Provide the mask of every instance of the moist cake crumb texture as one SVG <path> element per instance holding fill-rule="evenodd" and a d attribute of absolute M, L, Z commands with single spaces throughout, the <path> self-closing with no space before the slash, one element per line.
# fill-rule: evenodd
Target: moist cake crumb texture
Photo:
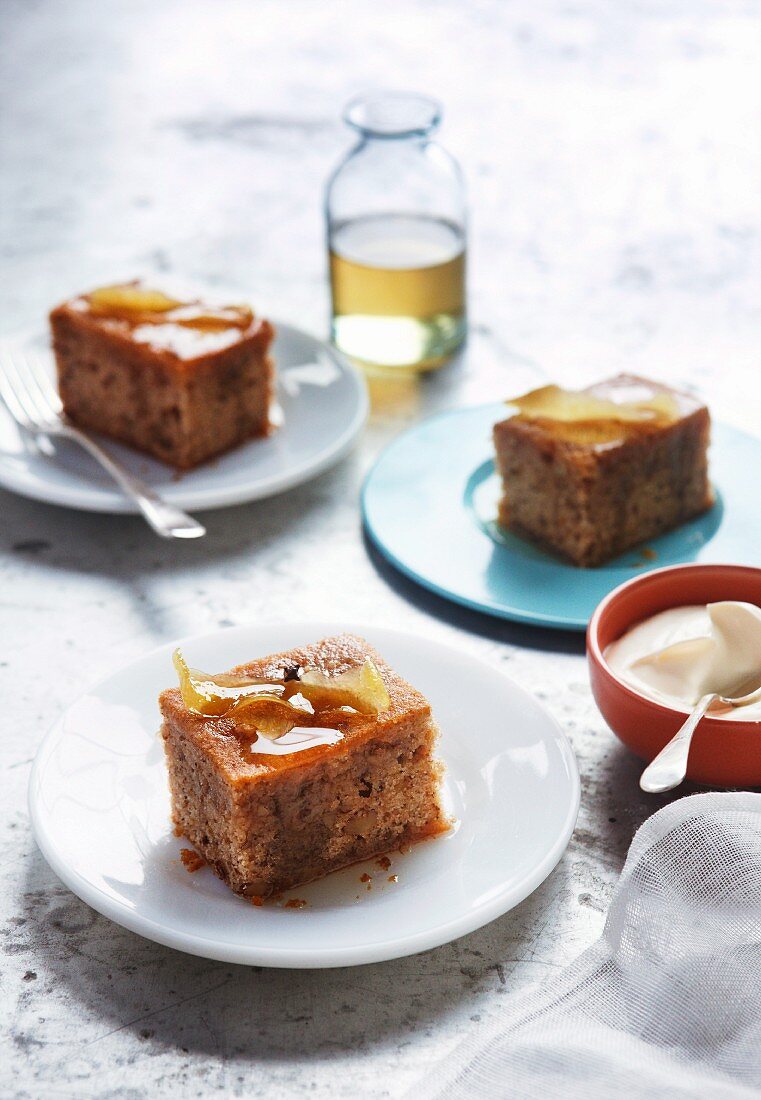
<path fill-rule="evenodd" d="M 107 311 L 98 304 L 97 291 L 68 301 L 51 311 L 50 320 L 59 390 L 66 415 L 80 427 L 105 434 L 180 469 L 191 468 L 271 430 L 270 412 L 274 393 L 274 362 L 268 353 L 275 333 L 268 321 L 256 319 L 246 307 L 216 308 L 199 303 L 175 303 L 177 308 L 139 311 L 141 293 L 148 304 L 165 296 L 134 283 L 119 288 L 105 288 L 132 298 L 135 308 Z"/>
<path fill-rule="evenodd" d="M 500 524 L 580 566 L 590 567 L 603 563 L 646 540 L 654 538 L 707 510 L 714 503 L 708 477 L 707 452 L 711 422 L 706 407 L 689 395 L 635 376 L 622 375 L 581 392 L 599 401 L 629 400 L 631 394 L 651 394 L 666 406 L 673 405 L 673 415 L 655 415 L 651 421 L 609 421 L 565 422 L 534 416 L 514 415 L 494 425 L 494 442 L 503 491 L 498 517 Z"/>
<path fill-rule="evenodd" d="M 450 826 L 440 804 L 441 764 L 434 755 L 438 732 L 425 698 L 391 670 L 363 639 L 344 635 L 238 667 L 236 673 L 281 680 L 293 666 L 334 674 L 362 665 L 368 656 L 379 668 L 390 697 L 389 709 L 376 716 L 336 711 L 334 724 L 344 735 L 337 743 L 277 756 L 248 751 L 236 735 L 229 718 L 205 718 L 187 710 L 177 689 L 165 690 L 160 699 L 174 825 L 234 891 L 253 900 L 299 885 L 356 862 L 375 857 L 444 831 Z"/>

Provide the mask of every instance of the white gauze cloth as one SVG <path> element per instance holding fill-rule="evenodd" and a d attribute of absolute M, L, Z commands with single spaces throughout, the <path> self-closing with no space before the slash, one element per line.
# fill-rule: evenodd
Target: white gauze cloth
<path fill-rule="evenodd" d="M 417 1100 L 480 1100 L 532 1098 L 568 1100 L 639 1100 L 643 1098 L 741 1100 L 761 1097 L 761 793 L 706 793 L 683 798 L 653 814 L 635 835 L 599 941 L 555 977 L 515 1001 L 496 1025 L 473 1035 L 409 1094 Z"/>

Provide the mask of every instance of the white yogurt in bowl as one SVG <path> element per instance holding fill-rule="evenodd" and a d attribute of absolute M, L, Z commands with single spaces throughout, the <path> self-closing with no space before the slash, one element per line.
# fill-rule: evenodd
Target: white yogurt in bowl
<path fill-rule="evenodd" d="M 608 646 L 604 653 L 606 662 L 619 679 L 643 696 L 677 709 L 689 711 L 706 693 L 713 692 L 726 696 L 736 696 L 750 692 L 761 683 L 761 608 L 753 604 L 736 601 L 724 601 L 703 605 L 688 605 L 665 610 L 633 626 L 619 639 Z M 728 720 L 761 721 L 761 699 L 744 707 L 713 714 Z"/>

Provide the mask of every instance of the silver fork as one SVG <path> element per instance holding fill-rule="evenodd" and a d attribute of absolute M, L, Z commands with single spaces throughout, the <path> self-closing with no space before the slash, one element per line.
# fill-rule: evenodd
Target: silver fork
<path fill-rule="evenodd" d="M 138 507 L 153 530 L 163 538 L 193 539 L 203 536 L 206 532 L 204 527 L 194 519 L 166 501 L 148 485 L 128 471 L 86 433 L 66 420 L 60 398 L 41 362 L 35 356 L 23 354 L 3 343 L 0 352 L 0 396 L 15 421 L 33 436 L 58 436 L 73 440 L 81 445 L 113 478 L 122 490 Z"/>

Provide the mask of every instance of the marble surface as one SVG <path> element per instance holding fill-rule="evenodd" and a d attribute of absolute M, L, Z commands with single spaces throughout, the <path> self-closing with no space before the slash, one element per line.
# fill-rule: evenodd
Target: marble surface
<path fill-rule="evenodd" d="M 18 1097 L 318 1096 L 397 1097 L 467 1032 L 500 1012 L 507 999 L 570 960 L 596 937 L 634 829 L 663 801 L 638 793 L 638 765 L 611 737 L 590 699 L 581 637 L 521 628 L 453 609 L 392 574 L 364 545 L 356 506 L 360 480 L 382 445 L 405 425 L 439 408 L 498 398 L 548 376 L 573 385 L 625 367 L 698 386 L 722 417 L 755 429 L 761 412 L 757 365 L 761 315 L 759 12 L 751 3 L 569 3 L 562 0 L 320 4 L 304 0 L 105 0 L 1 0 L 0 328 L 5 332 L 40 324 L 49 305 L 81 287 L 142 273 L 235 287 L 269 313 L 324 335 L 327 310 L 320 185 L 348 141 L 336 118 L 346 97 L 376 85 L 412 86 L 440 96 L 447 106 L 446 142 L 464 164 L 471 196 L 470 296 L 473 334 L 465 354 L 435 378 L 373 386 L 373 418 L 358 450 L 331 473 L 273 501 L 207 514 L 208 539 L 183 545 L 161 544 L 138 519 L 75 514 L 0 493 L 0 685 L 4 709 L 1 885 L 3 1040 L 0 1095 Z M 570 735 L 582 770 L 582 808 L 571 847 L 550 880 L 514 912 L 456 943 L 397 963 L 319 973 L 236 968 L 177 954 L 113 926 L 71 895 L 47 868 L 30 836 L 25 797 L 34 750 L 58 712 L 92 682 L 161 641 L 231 623 L 308 617 L 363 619 L 450 640 L 503 669 L 543 700 Z"/>

